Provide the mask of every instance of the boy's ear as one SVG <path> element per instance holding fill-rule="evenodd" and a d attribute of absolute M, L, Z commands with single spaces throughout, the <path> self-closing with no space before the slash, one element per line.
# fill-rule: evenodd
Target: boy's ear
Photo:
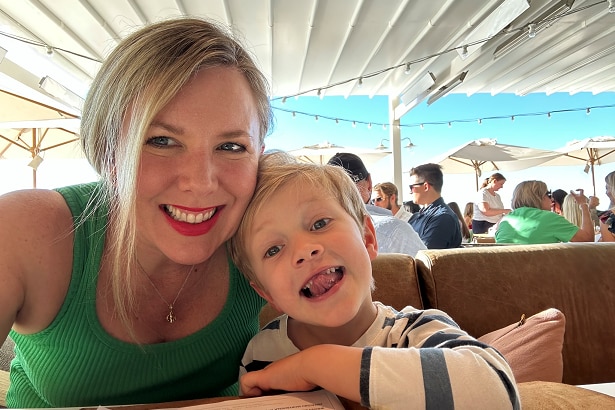
<path fill-rule="evenodd" d="M 269 294 L 265 291 L 259 287 L 259 285 L 252 281 L 249 281 L 250 285 L 257 293 L 260 296 L 264 299 L 278 311 L 282 312 L 281 311 L 277 306 Z"/>
<path fill-rule="evenodd" d="M 375 259 L 378 253 L 378 245 L 376 237 L 375 228 L 372 221 L 371 217 L 367 214 L 364 219 L 364 241 L 366 249 L 371 260 Z"/>

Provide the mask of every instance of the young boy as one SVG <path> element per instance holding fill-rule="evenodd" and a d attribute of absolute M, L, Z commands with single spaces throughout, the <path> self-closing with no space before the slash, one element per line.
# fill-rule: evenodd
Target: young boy
<path fill-rule="evenodd" d="M 469 336 L 445 313 L 437 310 L 418 310 L 409 306 L 399 312 L 371 299 L 373 284 L 371 264 L 378 250 L 374 229 L 355 184 L 341 167 L 299 163 L 284 153 L 266 154 L 261 161 L 256 191 L 230 247 L 233 259 L 258 293 L 284 314 L 270 323 L 251 340 L 243 357 L 240 383 L 242 395 L 253 396 L 272 390 L 301 391 L 320 387 L 370 408 L 487 408 L 491 409 L 520 408 L 519 399 L 511 369 L 499 352 Z"/>

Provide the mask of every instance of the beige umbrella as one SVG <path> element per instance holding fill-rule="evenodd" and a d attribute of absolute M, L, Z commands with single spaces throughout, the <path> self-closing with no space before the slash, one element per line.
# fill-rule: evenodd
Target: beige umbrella
<path fill-rule="evenodd" d="M 596 189 L 594 167 L 601 164 L 615 162 L 615 137 L 611 136 L 602 136 L 598 137 L 587 138 L 579 141 L 572 141 L 560 148 L 555 150 L 564 154 L 540 165 L 543 166 L 564 166 L 585 164 L 585 173 L 591 172 L 593 191 L 593 195 L 596 196 Z"/>
<path fill-rule="evenodd" d="M 326 141 L 322 143 L 303 147 L 302 148 L 288 151 L 288 153 L 296 157 L 299 161 L 323 164 L 327 163 L 331 157 L 338 153 L 345 152 L 352 153 L 360 157 L 366 166 L 368 166 L 391 154 L 391 151 L 378 149 L 374 149 L 355 147 L 346 147 L 338 145 Z"/>
<path fill-rule="evenodd" d="M 558 152 L 503 144 L 498 144 L 496 139 L 482 139 L 468 142 L 449 151 L 428 162 L 440 164 L 444 173 L 475 173 L 476 179 L 476 189 L 479 189 L 479 179 L 484 171 L 516 171 L 539 165 L 562 155 Z"/>
<path fill-rule="evenodd" d="M 62 110 L 6 91 L 0 90 L 0 142 L 0 158 L 9 159 L 25 157 L 30 159 L 28 166 L 32 167 L 33 179 L 32 187 L 36 188 L 36 175 L 37 169 L 45 157 L 52 156 L 58 158 L 83 158 L 78 133 L 80 120 L 77 116 Z"/>

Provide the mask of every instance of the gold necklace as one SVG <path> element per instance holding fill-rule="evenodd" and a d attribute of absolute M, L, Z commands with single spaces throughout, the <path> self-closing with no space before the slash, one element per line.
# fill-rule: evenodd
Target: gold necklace
<path fill-rule="evenodd" d="M 169 308 L 169 312 L 166 316 L 165 320 L 169 323 L 174 323 L 177 319 L 177 318 L 174 312 L 174 306 L 185 286 L 193 270 L 195 265 L 192 265 L 187 273 L 184 281 L 172 303 L 167 302 L 155 285 L 147 273 L 138 260 L 137 261 L 139 269 L 142 273 L 148 280 L 160 298 Z"/>

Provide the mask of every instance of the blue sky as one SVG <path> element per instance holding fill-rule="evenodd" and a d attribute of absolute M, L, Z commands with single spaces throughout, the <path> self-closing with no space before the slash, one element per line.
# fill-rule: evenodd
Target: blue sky
<path fill-rule="evenodd" d="M 464 94 L 451 94 L 430 105 L 423 103 L 410 111 L 402 118 L 401 138 L 409 137 L 416 146 L 411 150 L 402 150 L 402 171 L 408 171 L 411 167 L 428 161 L 439 154 L 470 141 L 483 138 L 496 139 L 499 143 L 545 149 L 555 149 L 563 146 L 569 141 L 598 136 L 615 135 L 615 108 L 592 108 L 588 116 L 585 108 L 615 105 L 615 93 L 603 93 L 595 95 L 588 93 L 557 93 L 548 96 L 544 94 L 531 94 L 523 97 L 510 94 L 477 94 L 468 97 Z M 348 147 L 376 148 L 382 139 L 389 138 L 389 129 L 376 124 L 370 128 L 363 124 L 352 126 L 351 122 L 329 120 L 323 117 L 337 118 L 377 124 L 388 123 L 388 99 L 384 97 L 353 97 L 346 99 L 342 97 L 302 97 L 287 99 L 285 103 L 280 100 L 274 100 L 276 123 L 273 133 L 266 139 L 267 148 L 290 150 L 326 141 Z M 591 194 L 591 178 L 583 172 L 583 164 L 576 167 L 541 167 L 507 174 L 507 185 L 500 193 L 506 204 L 516 183 L 529 179 L 542 179 L 553 189 L 561 188 L 566 190 L 583 188 Z M 475 191 L 474 174 L 446 176 L 443 194 L 446 200 L 466 203 Z M 391 160 L 384 159 L 370 169 L 374 182 L 393 181 Z M 615 169 L 615 163 L 596 167 L 597 194 L 603 206 L 608 204 L 604 192 L 604 175 Z M 479 125 L 478 118 L 505 117 L 501 119 L 483 120 Z M 307 113 L 312 115 L 292 115 L 292 111 Z M 549 119 L 546 112 L 553 112 Z M 429 123 L 443 123 L 435 126 Z M 404 200 L 412 199 L 404 195 Z"/>
<path fill-rule="evenodd" d="M 559 93 L 554 95 L 532 94 L 526 96 L 477 94 L 469 97 L 464 94 L 451 94 L 428 106 L 424 103 L 409 111 L 402 119 L 401 138 L 409 137 L 416 146 L 411 150 L 402 150 L 402 171 L 407 171 L 413 166 L 426 162 L 435 156 L 474 139 L 494 138 L 500 143 L 546 149 L 556 149 L 573 140 L 605 135 L 615 135 L 615 108 L 593 108 L 588 116 L 585 108 L 615 104 L 615 93 L 580 93 L 573 95 Z M 388 99 L 384 97 L 353 97 L 346 99 L 342 97 L 301 97 L 288 99 L 283 105 L 281 100 L 274 100 L 276 122 L 273 132 L 266 139 L 267 148 L 290 150 L 326 141 L 348 147 L 376 148 L 384 138 L 389 138 L 389 129 L 384 130 L 379 124 L 370 129 L 364 124 L 352 126 L 351 122 L 329 120 L 324 117 L 378 124 L 388 123 Z M 510 203 L 510 197 L 516 184 L 527 179 L 542 179 L 552 189 L 571 189 L 582 188 L 591 193 L 591 178 L 583 172 L 583 165 L 571 167 L 541 167 L 505 174 L 508 182 L 500 192 L 506 206 Z M 38 187 L 47 188 L 94 180 L 96 176 L 83 160 L 71 160 L 68 166 L 65 161 L 46 159 L 38 169 Z M 25 159 L 17 164 L 8 160 L 0 162 L 0 172 L 13 177 L 0 179 L 0 193 L 32 186 L 31 169 L 25 165 L 29 162 Z M 462 204 L 471 199 L 475 190 L 474 174 L 446 175 L 443 195 L 446 201 L 456 201 Z M 370 168 L 374 183 L 394 180 L 390 156 Z M 615 168 L 615 162 L 596 167 L 597 195 L 604 207 L 608 204 L 604 189 L 604 176 Z M 480 125 L 476 119 L 501 116 L 505 119 L 483 120 Z M 521 114 L 545 113 L 554 112 L 549 119 L 546 114 L 526 116 Z M 292 116 L 292 110 L 309 114 Z M 404 200 L 412 199 L 404 191 Z M 513 115 L 517 116 L 513 122 L 509 117 Z M 579 111 L 556 112 L 575 109 Z M 438 122 L 443 125 L 429 125 Z M 420 123 L 426 124 L 421 130 Z"/>

